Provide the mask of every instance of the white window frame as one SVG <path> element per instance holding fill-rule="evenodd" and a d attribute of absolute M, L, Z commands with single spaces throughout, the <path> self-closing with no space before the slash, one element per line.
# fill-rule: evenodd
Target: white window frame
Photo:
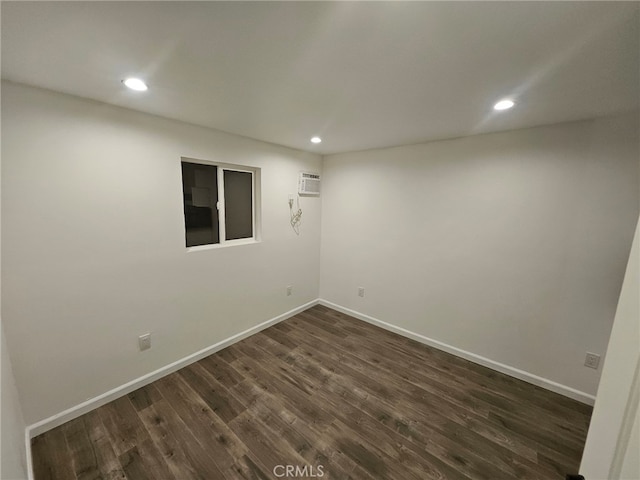
<path fill-rule="evenodd" d="M 216 167 L 217 183 L 217 188 L 218 232 L 219 242 L 209 244 L 186 247 L 187 252 L 212 249 L 217 248 L 258 243 L 260 242 L 258 229 L 259 225 L 257 217 L 259 202 L 257 183 L 260 176 L 260 168 L 253 167 L 182 157 L 181 162 L 198 164 Z M 224 183 L 224 171 L 233 171 L 251 174 L 252 216 L 252 237 L 228 240 L 226 238 L 226 217 Z M 184 226 L 186 236 L 186 222 Z"/>

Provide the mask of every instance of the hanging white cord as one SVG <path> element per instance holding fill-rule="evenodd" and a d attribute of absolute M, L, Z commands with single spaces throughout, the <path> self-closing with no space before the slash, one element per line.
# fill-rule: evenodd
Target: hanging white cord
<path fill-rule="evenodd" d="M 291 198 L 289 199 L 290 215 L 290 223 L 296 235 L 299 235 L 300 223 L 301 223 L 302 211 L 300 207 L 299 200 L 299 195 L 297 198 L 297 206 L 298 208 L 296 212 L 294 212 L 293 207 L 293 199 Z"/>

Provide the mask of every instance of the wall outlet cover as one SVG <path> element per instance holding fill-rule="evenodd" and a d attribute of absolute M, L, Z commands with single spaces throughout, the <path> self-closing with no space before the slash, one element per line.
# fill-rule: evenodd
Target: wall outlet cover
<path fill-rule="evenodd" d="M 150 333 L 148 333 L 139 336 L 139 350 L 142 351 L 146 350 L 151 348 L 151 340 Z"/>
<path fill-rule="evenodd" d="M 600 355 L 593 353 L 587 352 L 584 365 L 590 368 L 597 369 L 599 365 L 600 359 Z"/>

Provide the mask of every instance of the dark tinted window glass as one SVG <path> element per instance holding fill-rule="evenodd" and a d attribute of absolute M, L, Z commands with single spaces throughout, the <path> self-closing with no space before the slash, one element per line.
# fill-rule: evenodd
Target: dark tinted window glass
<path fill-rule="evenodd" d="M 253 203 L 252 192 L 252 173 L 228 170 L 224 170 L 225 219 L 225 236 L 227 240 L 246 238 L 251 238 L 253 235 L 253 220 L 252 207 Z"/>
<path fill-rule="evenodd" d="M 217 167 L 213 166 L 182 162 L 182 170 L 184 205 L 184 211 L 186 231 L 186 247 L 219 243 L 217 199 L 218 199 L 217 186 Z"/>

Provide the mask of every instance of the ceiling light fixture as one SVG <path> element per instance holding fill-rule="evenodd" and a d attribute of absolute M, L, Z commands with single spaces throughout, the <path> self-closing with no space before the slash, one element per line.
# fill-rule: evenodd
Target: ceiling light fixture
<path fill-rule="evenodd" d="M 148 88 L 144 81 L 140 79 L 136 78 L 128 78 L 122 81 L 124 85 L 133 90 L 138 91 L 146 91 Z"/>
<path fill-rule="evenodd" d="M 321 143 L 321 141 L 322 141 L 320 137 L 315 136 L 313 137 L 312 137 L 310 141 L 315 144 Z"/>
<path fill-rule="evenodd" d="M 515 104 L 514 100 L 508 99 L 504 99 L 499 101 L 493 106 L 494 110 L 503 111 L 501 110 L 506 110 L 512 108 Z"/>

